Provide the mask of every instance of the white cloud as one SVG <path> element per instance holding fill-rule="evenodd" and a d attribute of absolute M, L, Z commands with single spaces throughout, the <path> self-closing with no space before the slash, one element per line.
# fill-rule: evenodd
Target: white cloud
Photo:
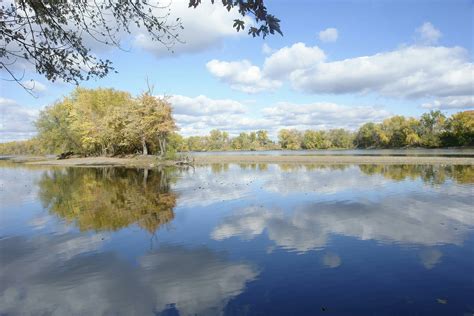
<path fill-rule="evenodd" d="M 41 93 L 46 91 L 47 89 L 47 87 L 45 85 L 38 81 L 34 80 L 29 80 L 27 81 L 23 81 L 22 84 L 26 89 L 30 90 L 34 93 Z"/>
<path fill-rule="evenodd" d="M 173 114 L 182 135 L 188 136 L 195 135 L 207 135 L 212 128 L 227 131 L 233 136 L 243 131 L 265 129 L 269 131 L 271 136 L 275 136 L 277 131 L 282 128 L 315 129 L 345 128 L 354 129 L 369 121 L 380 121 L 392 114 L 383 108 L 372 106 L 349 106 L 332 103 L 319 102 L 307 104 L 284 102 L 274 104 L 254 113 L 250 113 L 250 105 L 244 105 L 242 102 L 230 99 L 215 99 L 202 95 L 195 97 L 190 97 L 179 95 L 174 95 L 169 98 L 173 108 Z"/>
<path fill-rule="evenodd" d="M 426 22 L 418 28 L 416 29 L 416 33 L 420 42 L 424 44 L 436 44 L 441 36 L 442 36 L 442 33 L 437 29 L 429 22 Z"/>
<path fill-rule="evenodd" d="M 281 86 L 282 82 L 265 77 L 260 68 L 251 64 L 248 60 L 244 60 L 231 62 L 220 61 L 215 59 L 210 61 L 206 64 L 207 70 L 221 81 L 229 84 L 231 88 L 237 90 L 248 93 L 255 93 L 264 91 L 273 90 Z"/>
<path fill-rule="evenodd" d="M 411 46 L 392 51 L 373 55 L 347 59 L 339 61 L 316 64 L 306 69 L 294 71 L 290 75 L 290 80 L 296 89 L 310 93 L 331 93 L 335 94 L 352 93 L 376 93 L 384 96 L 406 98 L 412 98 L 438 96 L 464 95 L 471 94 L 474 82 L 472 74 L 474 70 L 473 64 L 468 61 L 466 51 L 460 47 L 427 47 Z"/>
<path fill-rule="evenodd" d="M 180 95 L 174 95 L 169 98 L 169 100 L 173 106 L 174 113 L 180 115 L 199 116 L 221 114 L 240 114 L 246 112 L 246 107 L 241 103 L 237 101 L 229 99 L 212 99 L 203 95 L 200 95 L 194 98 Z"/>
<path fill-rule="evenodd" d="M 254 65 L 249 60 L 235 61 L 226 61 L 212 60 L 207 65 L 208 71 L 222 81 L 229 84 L 231 88 L 244 92 L 251 93 L 275 90 L 281 86 L 287 80 L 295 90 L 313 94 L 347 94 L 354 93 L 365 94 L 372 93 L 386 97 L 405 98 L 412 98 L 468 96 L 473 95 L 474 77 L 474 64 L 470 61 L 468 52 L 461 47 L 425 46 L 405 46 L 392 51 L 378 53 L 374 55 L 362 56 L 336 61 L 327 61 L 325 53 L 317 46 L 309 47 L 302 43 L 296 43 L 291 46 L 282 48 L 267 56 L 262 66 Z"/>
<path fill-rule="evenodd" d="M 354 129 L 369 121 L 375 122 L 380 121 L 389 116 L 391 113 L 381 108 L 370 106 L 348 106 L 331 103 L 320 102 L 308 104 L 297 104 L 286 102 L 280 102 L 274 106 L 262 109 L 263 117 L 273 122 L 274 126 L 290 128 L 305 129 L 319 129 L 342 128 Z"/>
<path fill-rule="evenodd" d="M 286 79 L 289 73 L 299 69 L 305 69 L 316 63 L 322 62 L 325 58 L 324 52 L 318 46 L 308 47 L 303 43 L 299 42 L 294 44 L 290 47 L 284 47 L 276 51 L 265 59 L 263 70 L 260 67 L 253 65 L 250 61 L 246 60 L 227 62 L 214 59 L 207 63 L 207 68 L 209 72 L 223 82 L 229 84 L 232 89 L 248 93 L 256 93 L 264 91 L 271 91 L 280 87 L 283 83 L 278 79 Z"/>
<path fill-rule="evenodd" d="M 179 95 L 174 95 L 169 98 L 173 108 L 173 114 L 182 135 L 188 136 L 195 135 L 207 135 L 211 129 L 218 129 L 228 131 L 232 136 L 242 131 L 251 130 L 255 130 L 263 128 L 268 128 L 272 126 L 272 122 L 260 117 L 251 117 L 248 113 L 248 106 L 238 101 L 230 99 L 213 99 L 203 95 L 195 97 L 190 97 Z"/>
<path fill-rule="evenodd" d="M 267 55 L 271 54 L 274 50 L 266 43 L 265 42 L 262 46 L 262 53 L 266 55 Z"/>
<path fill-rule="evenodd" d="M 232 27 L 234 19 L 243 19 L 236 9 L 232 9 L 229 13 L 220 3 L 214 5 L 209 1 L 204 1 L 196 8 L 188 8 L 189 0 L 174 0 L 169 2 L 170 15 L 167 20 L 174 21 L 179 17 L 184 29 L 178 29 L 179 38 L 181 42 L 176 42 L 169 51 L 162 43 L 151 40 L 148 34 L 143 30 L 138 30 L 133 34 L 134 38 L 134 43 L 138 46 L 153 53 L 156 57 L 171 56 L 173 51 L 175 55 L 202 51 L 210 47 L 218 45 L 225 37 L 234 36 L 246 35 L 246 32 L 238 32 Z M 155 16 L 163 16 L 167 9 L 156 9 Z M 252 22 L 249 18 L 245 17 L 245 21 L 248 27 Z M 161 2 L 159 6 L 164 6 Z"/>
<path fill-rule="evenodd" d="M 467 95 L 465 96 L 445 97 L 437 99 L 427 103 L 422 104 L 421 108 L 430 109 L 469 109 L 474 108 L 474 95 Z"/>
<path fill-rule="evenodd" d="M 335 42 L 338 38 L 338 30 L 335 28 L 328 28 L 324 30 L 319 32 L 319 39 L 324 42 Z"/>
<path fill-rule="evenodd" d="M 292 72 L 299 69 L 305 69 L 323 61 L 326 57 L 323 51 L 318 46 L 308 47 L 303 43 L 299 42 L 294 44 L 290 47 L 284 47 L 275 52 L 270 56 L 266 58 L 263 67 L 263 71 L 266 77 L 275 79 L 284 78 L 286 77 Z"/>
<path fill-rule="evenodd" d="M 0 142 L 3 142 L 15 140 L 21 140 L 30 138 L 36 134 L 36 130 L 33 124 L 37 117 L 39 112 L 38 110 L 26 107 L 19 104 L 14 100 L 3 98 L 0 97 Z"/>

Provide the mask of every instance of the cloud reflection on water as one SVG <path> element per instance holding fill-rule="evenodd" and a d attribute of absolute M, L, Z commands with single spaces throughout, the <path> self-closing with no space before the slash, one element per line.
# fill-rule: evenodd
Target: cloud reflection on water
<path fill-rule="evenodd" d="M 258 273 L 255 267 L 248 264 L 228 261 L 222 254 L 216 253 L 204 247 L 191 249 L 180 246 L 165 246 L 139 257 L 137 266 L 118 257 L 113 253 L 96 251 L 102 244 L 102 239 L 99 234 L 87 238 L 83 235 L 66 234 L 57 236 L 46 236 L 36 239 L 29 239 L 18 237 L 0 239 L 0 280 L 0 313 L 35 315 L 41 314 L 62 315 L 151 315 L 169 308 L 175 308 L 183 315 L 199 314 L 204 315 L 219 315 L 229 300 L 243 291 L 247 283 L 257 277 Z"/>

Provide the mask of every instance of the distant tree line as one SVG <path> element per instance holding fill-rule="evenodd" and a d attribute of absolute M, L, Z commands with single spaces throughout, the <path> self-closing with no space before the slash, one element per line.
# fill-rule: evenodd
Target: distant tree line
<path fill-rule="evenodd" d="M 182 138 L 180 149 L 182 151 L 216 151 L 239 150 L 261 150 L 280 149 L 279 145 L 270 139 L 266 130 L 262 130 L 247 132 L 241 132 L 237 137 L 230 137 L 227 132 L 215 129 L 210 131 L 209 135 L 203 136 L 191 136 L 186 138 Z"/>
<path fill-rule="evenodd" d="M 293 150 L 369 148 L 395 148 L 418 147 L 432 148 L 474 146 L 474 111 L 459 112 L 448 118 L 439 111 L 432 111 L 422 115 L 420 119 L 408 118 L 401 116 L 394 116 L 385 120 L 381 123 L 374 123 L 370 122 L 363 125 L 355 132 L 344 129 L 316 130 L 309 129 L 304 131 L 293 129 L 281 129 L 278 133 L 278 142 L 271 141 L 266 130 L 260 130 L 255 132 L 241 133 L 236 137 L 229 137 L 229 133 L 218 130 L 213 130 L 206 136 L 193 136 L 186 138 L 181 137 L 179 141 L 180 151 L 255 150 L 282 149 Z"/>
<path fill-rule="evenodd" d="M 447 147 L 474 146 L 474 111 L 460 112 L 447 117 L 438 110 L 423 114 L 419 119 L 401 116 L 394 116 L 379 123 L 370 122 L 363 125 L 355 132 L 343 129 L 319 130 L 311 130 L 281 129 L 278 133 L 278 142 L 271 140 L 268 131 L 262 130 L 241 133 L 237 136 L 231 137 L 228 132 L 213 129 L 208 135 L 184 137 L 177 133 L 177 127 L 172 115 L 172 106 L 167 99 L 154 97 L 150 89 L 137 97 L 132 97 L 129 93 L 112 89 L 91 89 L 77 88 L 68 96 L 44 109 L 35 123 L 38 133 L 34 139 L 0 144 L 0 154 L 55 154 L 69 152 L 84 156 L 136 154 L 154 154 L 164 157 L 172 158 L 176 152 L 199 151 L 254 150 L 286 149 L 291 150 L 308 149 L 387 148 L 422 147 L 433 148 Z"/>

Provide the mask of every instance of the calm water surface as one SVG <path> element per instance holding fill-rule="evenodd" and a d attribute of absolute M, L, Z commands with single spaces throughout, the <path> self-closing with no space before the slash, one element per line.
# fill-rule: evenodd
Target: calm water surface
<path fill-rule="evenodd" d="M 185 170 L 147 170 L 112 168 L 37 168 L 1 163 L 0 172 L 0 315 L 407 315 L 474 315 L 474 166 L 413 166 L 355 165 L 349 166 L 237 164 L 208 166 Z"/>
<path fill-rule="evenodd" d="M 198 152 L 191 152 L 190 154 L 195 156 L 236 155 L 256 155 L 283 156 L 299 155 L 320 156 L 330 155 L 343 156 L 347 155 L 364 156 L 414 156 L 461 157 L 474 157 L 474 148 L 442 148 L 438 149 L 416 148 L 412 148 L 408 149 L 348 149 L 306 150 L 277 150 L 255 151 L 220 151 Z"/>

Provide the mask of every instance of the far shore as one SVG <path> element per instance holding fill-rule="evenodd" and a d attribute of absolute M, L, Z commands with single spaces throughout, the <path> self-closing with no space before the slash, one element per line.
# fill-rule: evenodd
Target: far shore
<path fill-rule="evenodd" d="M 313 156 L 304 155 L 274 156 L 257 154 L 253 155 L 244 155 L 235 154 L 231 155 L 215 155 L 193 156 L 190 165 L 200 165 L 230 163 L 247 163 L 251 164 L 256 163 L 283 164 L 405 164 L 414 165 L 421 164 L 444 165 L 474 165 L 474 157 L 461 157 L 421 156 L 379 156 L 335 155 Z M 120 158 L 118 157 L 91 157 L 63 159 L 59 160 L 55 158 L 48 157 L 28 156 L 22 156 L 18 157 L 9 157 L 9 161 L 31 165 L 70 166 L 87 166 L 91 167 L 110 166 L 122 166 L 142 168 L 150 168 L 162 166 L 174 166 L 178 164 L 178 161 L 168 160 L 161 160 L 155 156 L 140 156 Z"/>

